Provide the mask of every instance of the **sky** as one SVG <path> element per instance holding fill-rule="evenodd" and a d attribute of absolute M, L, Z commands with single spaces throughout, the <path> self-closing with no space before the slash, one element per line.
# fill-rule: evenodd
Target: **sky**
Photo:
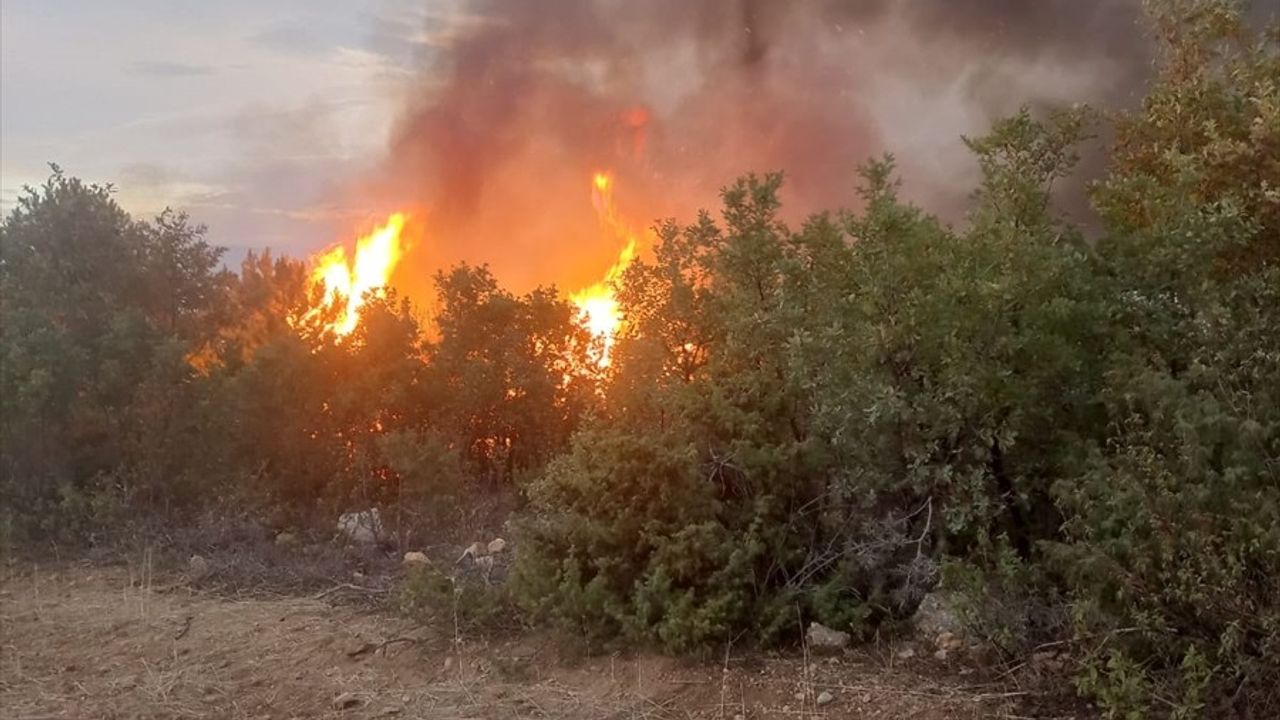
<path fill-rule="evenodd" d="M 612 243 L 589 242 L 597 228 L 589 197 L 590 170 L 617 169 L 624 213 L 642 220 L 694 212 L 663 200 L 715 205 L 717 189 L 745 170 L 786 170 L 788 207 L 810 210 L 852 197 L 856 162 L 890 149 L 897 157 L 906 197 L 949 219 L 961 218 L 978 170 L 960 135 L 976 135 L 1024 103 L 1040 109 L 1084 101 L 1117 108 L 1137 103 L 1149 65 L 1135 0 L 722 0 L 216 0 L 0 0 L 0 212 L 8 213 L 25 185 L 39 185 L 55 162 L 70 175 L 115 186 L 122 207 L 141 218 L 171 207 L 187 211 L 235 266 L 249 247 L 302 256 L 353 236 L 402 206 L 431 216 L 424 263 L 485 262 L 520 287 L 602 273 L 618 253 Z M 639 143 L 624 120 L 637 105 L 653 111 Z"/>
<path fill-rule="evenodd" d="M 326 245 L 362 213 L 344 204 L 341 181 L 380 159 L 403 91 L 425 53 L 449 31 L 451 1 L 239 0 L 202 1 L 188 0 L 5 0 L 0 5 L 0 203 L 7 214 L 24 184 L 40 184 L 48 175 L 50 162 L 85 180 L 116 185 L 118 202 L 135 215 L 148 216 L 168 206 L 179 207 L 209 227 L 209 239 L 238 255 L 247 247 L 272 247 L 296 253 Z"/>

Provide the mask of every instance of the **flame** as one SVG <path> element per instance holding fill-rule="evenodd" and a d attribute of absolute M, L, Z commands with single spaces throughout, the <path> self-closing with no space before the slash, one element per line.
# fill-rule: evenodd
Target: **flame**
<path fill-rule="evenodd" d="M 318 255 L 314 260 L 310 280 L 313 287 L 324 287 L 323 305 L 308 312 L 306 318 L 314 318 L 325 308 L 337 305 L 338 309 L 337 317 L 327 325 L 328 329 L 340 337 L 350 334 L 359 322 L 361 308 L 369 292 L 381 292 L 388 284 L 392 272 L 402 256 L 401 235 L 405 222 L 405 216 L 399 212 L 388 217 L 385 223 L 357 240 L 353 260 L 349 262 L 344 247 L 339 245 Z"/>
<path fill-rule="evenodd" d="M 596 172 L 592 179 L 592 201 L 604 231 L 624 243 L 616 262 L 609 268 L 603 280 L 572 294 L 569 299 L 579 308 L 579 318 L 595 338 L 599 339 L 602 344 L 597 362 L 601 367 L 609 365 L 609 354 L 618 331 L 624 322 L 615 293 L 615 285 L 629 265 L 634 261 L 637 247 L 637 238 L 635 233 L 618 215 L 613 198 L 614 176 L 605 172 Z"/>

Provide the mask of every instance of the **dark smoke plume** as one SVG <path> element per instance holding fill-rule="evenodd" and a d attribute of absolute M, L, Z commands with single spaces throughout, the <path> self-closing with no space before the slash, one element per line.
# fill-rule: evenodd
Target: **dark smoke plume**
<path fill-rule="evenodd" d="M 426 209 L 429 265 L 435 268 L 461 260 L 491 263 L 502 281 L 518 288 L 556 280 L 568 290 L 598 280 L 618 249 L 613 239 L 599 236 L 589 200 L 590 173 L 603 168 L 616 172 L 620 210 L 643 226 L 668 215 L 690 220 L 698 207 L 715 207 L 717 189 L 746 171 L 785 171 L 785 204 L 793 215 L 851 204 L 857 164 L 872 155 L 895 152 L 911 198 L 946 217 L 960 217 L 974 169 L 958 136 L 983 132 L 992 119 L 1025 104 L 1044 106 L 1082 101 L 1113 106 L 1131 104 L 1139 96 L 1148 65 L 1139 0 L 504 0 L 476 0 L 451 19 L 426 22 L 420 80 L 396 128 L 378 194 Z"/>

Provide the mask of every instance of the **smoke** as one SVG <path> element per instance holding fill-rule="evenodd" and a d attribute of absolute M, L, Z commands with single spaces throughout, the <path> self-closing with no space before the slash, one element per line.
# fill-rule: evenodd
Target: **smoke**
<path fill-rule="evenodd" d="M 1045 106 L 1081 101 L 1124 106 L 1139 97 L 1149 54 L 1140 26 L 1140 0 L 705 0 L 474 0 L 448 16 L 423 17 L 416 40 L 421 67 L 390 142 L 388 157 L 369 189 L 378 197 L 421 210 L 428 238 L 417 255 L 432 268 L 462 260 L 490 263 L 503 282 L 518 289 L 555 280 L 569 291 L 598 279 L 618 250 L 615 239 L 601 236 L 588 198 L 593 170 L 615 172 L 619 210 L 642 226 L 669 215 L 689 220 L 697 208 L 716 207 L 718 189 L 746 171 L 785 171 L 784 202 L 792 219 L 814 210 L 850 206 L 859 162 L 887 151 L 897 154 L 908 197 L 945 217 L 959 218 L 975 172 L 959 135 L 982 133 L 993 119 L 1026 104 Z"/>

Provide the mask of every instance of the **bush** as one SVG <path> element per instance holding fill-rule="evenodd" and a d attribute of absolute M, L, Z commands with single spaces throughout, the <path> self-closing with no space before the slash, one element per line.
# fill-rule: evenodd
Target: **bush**
<path fill-rule="evenodd" d="M 456 632 L 487 632 L 521 625 L 521 616 L 506 585 L 490 585 L 465 576 L 449 575 L 430 565 L 415 566 L 407 568 L 406 577 L 396 593 L 396 605 L 401 612 L 417 620 L 435 625 L 453 624 Z"/>
<path fill-rule="evenodd" d="M 1117 375 L 1112 407 L 1117 426 L 1111 442 L 1094 456 L 1089 471 L 1077 480 L 1060 482 L 1056 493 L 1069 516 L 1067 541 L 1055 553 L 1072 589 L 1079 633 L 1097 649 L 1084 688 L 1114 695 L 1109 708 L 1119 717 L 1155 697 L 1168 697 L 1191 712 L 1211 698 L 1238 698 L 1238 710 L 1280 707 L 1280 558 L 1280 345 L 1280 321 L 1263 307 L 1280 307 L 1280 272 L 1243 282 L 1258 291 L 1242 298 L 1242 305 L 1200 325 L 1208 341 L 1180 374 L 1141 366 Z M 1150 690 L 1135 701 L 1136 691 L 1117 692 L 1112 683 L 1124 686 L 1137 682 Z M 1248 342 L 1248 357 L 1227 338 Z"/>

